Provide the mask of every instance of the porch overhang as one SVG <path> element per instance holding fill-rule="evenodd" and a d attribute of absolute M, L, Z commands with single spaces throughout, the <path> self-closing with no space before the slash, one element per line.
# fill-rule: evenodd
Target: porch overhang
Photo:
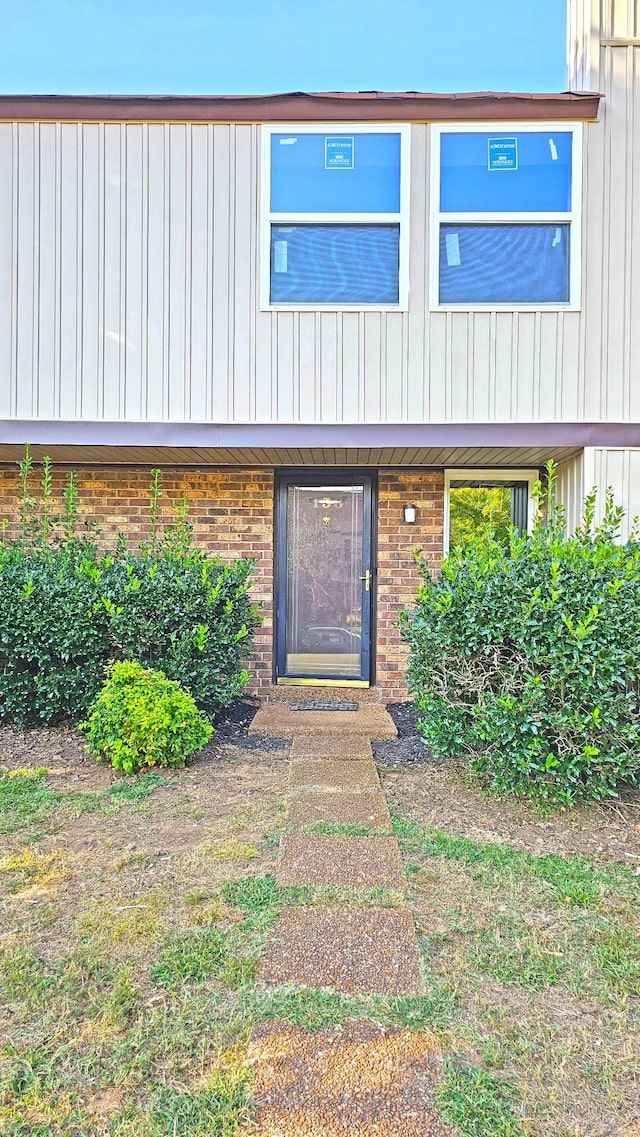
<path fill-rule="evenodd" d="M 48 454 L 56 464 L 89 465 L 242 466 L 250 467 L 343 466 L 384 467 L 508 466 L 539 467 L 551 458 L 558 462 L 572 458 L 585 447 L 640 447 L 640 423 L 379 423 L 375 424 L 229 423 L 88 421 L 7 419 L 0 422 L 0 463 L 13 463 L 21 458 L 27 442 L 36 461 Z"/>

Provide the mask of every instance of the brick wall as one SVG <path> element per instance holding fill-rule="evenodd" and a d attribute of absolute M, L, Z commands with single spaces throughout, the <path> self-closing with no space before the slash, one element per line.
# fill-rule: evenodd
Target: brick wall
<path fill-rule="evenodd" d="M 376 684 L 386 702 L 407 699 L 406 678 L 407 645 L 402 641 L 396 625 L 399 611 L 412 605 L 415 598 L 419 577 L 412 555 L 412 549 L 419 545 L 435 567 L 442 559 L 444 491 L 444 477 L 442 472 L 410 471 L 381 471 L 379 475 L 377 620 L 377 653 Z M 416 504 L 417 518 L 414 524 L 404 523 L 402 507 L 406 504 Z"/>
<path fill-rule="evenodd" d="M 228 560 L 243 556 L 257 558 L 251 595 L 262 602 L 263 623 L 255 636 L 253 654 L 249 667 L 253 676 L 249 689 L 255 692 L 272 685 L 273 577 L 273 472 L 266 470 L 187 470 L 163 468 L 163 492 L 161 500 L 161 521 L 171 521 L 173 505 L 184 495 L 188 499 L 195 543 Z M 149 487 L 151 476 L 149 468 L 104 467 L 77 470 L 80 512 L 83 521 L 98 521 L 100 528 L 100 543 L 106 547 L 114 544 L 120 532 L 125 533 L 130 544 L 134 545 L 149 535 Z M 5 517 L 14 520 L 10 530 L 16 533 L 19 496 L 17 470 L 0 468 L 0 520 Z M 65 472 L 54 468 L 54 512 L 61 511 Z M 41 476 L 37 467 L 33 483 Z"/>
<path fill-rule="evenodd" d="M 272 686 L 273 584 L 273 472 L 259 469 L 189 470 L 163 469 L 162 520 L 170 520 L 173 506 L 184 494 L 189 502 L 195 542 L 224 559 L 250 555 L 257 559 L 252 595 L 262 602 L 263 623 L 256 636 L 253 657 L 249 665 L 253 676 L 249 690 L 259 693 Z M 407 650 L 395 626 L 400 610 L 412 604 L 419 581 L 411 550 L 419 544 L 436 565 L 442 554 L 444 482 L 441 472 L 379 471 L 376 685 L 385 701 L 407 699 L 405 676 Z M 149 485 L 151 477 L 149 468 L 107 467 L 77 470 L 81 519 L 99 522 L 102 544 L 109 547 L 123 531 L 132 546 L 149 535 Z M 19 499 L 17 470 L 0 468 L 0 518 L 11 517 L 15 533 Z M 65 472 L 54 468 L 54 510 L 60 510 Z M 417 522 L 411 526 L 403 521 L 403 505 L 410 503 L 417 506 Z"/>

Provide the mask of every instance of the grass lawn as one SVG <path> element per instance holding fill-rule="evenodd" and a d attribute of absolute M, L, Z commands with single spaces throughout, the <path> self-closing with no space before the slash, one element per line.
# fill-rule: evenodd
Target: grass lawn
<path fill-rule="evenodd" d="M 382 771 L 406 865 L 425 964 L 427 996 L 412 999 L 348 998 L 326 992 L 260 988 L 254 977 L 265 936 L 283 905 L 325 902 L 397 904 L 394 893 L 360 896 L 281 887 L 272 878 L 284 816 L 287 753 L 208 748 L 191 768 L 173 776 L 115 780 L 111 771 L 88 761 L 77 736 L 54 730 L 22 737 L 0 729 L 1 1052 L 0 1133 L 36 1137 L 201 1137 L 251 1131 L 251 1071 L 245 1060 L 250 1029 L 260 1021 L 282 1019 L 310 1031 L 356 1018 L 429 1030 L 439 1039 L 444 1055 L 439 1101 L 442 1114 L 460 1137 L 594 1137 L 640 1133 L 640 950 L 636 869 L 640 864 L 640 810 L 633 806 L 541 819 L 527 807 L 485 800 L 453 766 Z"/>
<path fill-rule="evenodd" d="M 454 1121 L 469 1114 L 487 1093 L 486 1119 L 461 1130 L 464 1134 L 530 1134 L 534 1137 L 636 1137 L 640 1132 L 640 815 L 639 805 L 585 807 L 544 819 L 526 804 L 484 797 L 466 783 L 462 769 L 451 765 L 385 773 L 383 780 L 412 886 L 412 905 L 428 970 L 455 997 L 456 1009 L 448 1030 L 442 1033 L 450 1066 L 449 1115 Z M 497 1082 L 508 1090 L 509 1107 L 519 1122 L 502 1122 L 490 1099 Z"/>

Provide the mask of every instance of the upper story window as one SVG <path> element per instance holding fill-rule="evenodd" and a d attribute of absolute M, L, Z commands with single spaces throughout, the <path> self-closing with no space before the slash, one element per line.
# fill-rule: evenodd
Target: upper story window
<path fill-rule="evenodd" d="M 431 308 L 577 308 L 579 304 L 580 270 L 580 200 L 581 196 L 580 127 L 564 123 L 499 124 L 499 130 L 477 125 L 434 127 L 432 177 L 433 213 L 431 283 Z"/>
<path fill-rule="evenodd" d="M 263 127 L 263 191 L 262 308 L 317 309 L 406 308 L 408 299 L 408 176 L 409 134 L 407 126 L 338 125 L 268 126 Z"/>

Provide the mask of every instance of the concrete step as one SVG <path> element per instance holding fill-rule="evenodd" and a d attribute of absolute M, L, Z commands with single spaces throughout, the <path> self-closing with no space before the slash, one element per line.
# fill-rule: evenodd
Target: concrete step
<path fill-rule="evenodd" d="M 289 769 L 289 786 L 291 791 L 305 789 L 344 791 L 364 789 L 380 790 L 380 779 L 373 760 L 365 761 L 335 760 L 327 758 L 291 758 Z"/>
<path fill-rule="evenodd" d="M 295 736 L 292 743 L 290 754 L 291 761 L 301 760 L 346 761 L 363 763 L 372 762 L 373 756 L 371 744 L 366 738 L 349 734 L 332 735 L 325 734 L 320 736 L 306 735 Z"/>
<path fill-rule="evenodd" d="M 267 984 L 293 984 L 314 989 L 331 989 L 351 995 L 366 994 L 408 996 L 424 994 L 425 988 L 421 973 L 420 958 L 412 915 L 405 909 L 335 909 L 315 907 L 284 908 L 270 935 L 258 971 L 258 981 Z"/>
<path fill-rule="evenodd" d="M 276 871 L 277 878 L 285 885 L 309 885 L 313 887 L 349 887 L 355 889 L 367 889 L 384 888 L 405 894 L 408 887 L 398 843 L 394 838 L 386 837 L 319 836 L 299 834 L 287 834 L 282 838 L 280 859 Z"/>
<path fill-rule="evenodd" d="M 391 829 L 391 820 L 385 796 L 381 790 L 362 789 L 351 791 L 317 791 L 304 789 L 291 794 L 289 800 L 287 826 L 297 831 L 315 825 L 360 826 L 375 832 L 388 833 Z"/>
<path fill-rule="evenodd" d="M 444 1137 L 452 1131 L 438 1120 L 437 1095 L 442 1078 L 442 1058 L 437 1040 L 425 1030 L 416 1031 L 348 1019 L 339 1027 L 331 1026 L 311 1031 L 282 1022 L 259 1024 L 252 1033 L 247 1057 L 255 1079 L 252 1090 L 259 1109 L 251 1130 L 252 1137 L 292 1136 L 299 1137 Z"/>
<path fill-rule="evenodd" d="M 285 701 L 262 704 L 249 727 L 249 733 L 287 739 L 299 735 L 349 735 L 374 740 L 397 738 L 397 731 L 392 719 L 381 703 L 368 702 L 360 703 L 357 711 L 292 711 Z"/>

